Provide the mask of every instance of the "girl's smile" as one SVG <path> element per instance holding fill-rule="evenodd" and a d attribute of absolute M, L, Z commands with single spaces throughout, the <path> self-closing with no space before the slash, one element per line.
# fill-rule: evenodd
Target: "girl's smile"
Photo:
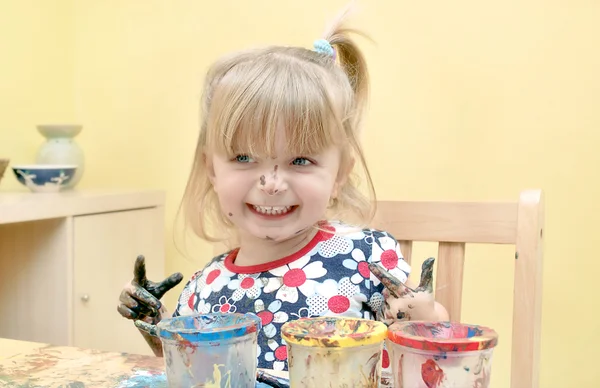
<path fill-rule="evenodd" d="M 298 207 L 298 205 L 288 206 L 262 206 L 249 204 L 247 203 L 247 207 L 255 214 L 265 219 L 280 219 L 285 217 L 289 215 L 295 211 Z"/>

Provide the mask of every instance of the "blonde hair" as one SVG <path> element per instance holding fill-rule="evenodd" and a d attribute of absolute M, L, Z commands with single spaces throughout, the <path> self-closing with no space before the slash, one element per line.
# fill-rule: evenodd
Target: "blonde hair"
<path fill-rule="evenodd" d="M 273 156 L 275 135 L 283 123 L 289 152 L 296 155 L 316 153 L 330 145 L 340 145 L 342 149 L 341 169 L 352 164 L 352 160 L 357 160 L 364 170 L 370 198 L 361 193 L 358 187 L 359 179 L 348 170 L 349 176 L 330 205 L 329 216 L 343 220 L 354 217 L 358 223 L 367 224 L 374 215 L 375 191 L 359 140 L 362 118 L 368 95 L 368 73 L 365 59 L 355 42 L 350 37 L 351 33 L 364 34 L 342 26 L 347 12 L 342 12 L 323 36 L 335 50 L 335 57 L 304 48 L 276 46 L 242 51 L 225 56 L 212 65 L 206 76 L 201 105 L 201 126 L 193 165 L 180 207 L 185 218 L 184 223 L 198 236 L 209 241 L 220 241 L 229 237 L 216 237 L 208 232 L 209 226 L 231 231 L 232 223 L 221 211 L 216 194 L 208 177 L 205 159 L 207 153 L 219 151 L 229 154 L 244 153 Z"/>

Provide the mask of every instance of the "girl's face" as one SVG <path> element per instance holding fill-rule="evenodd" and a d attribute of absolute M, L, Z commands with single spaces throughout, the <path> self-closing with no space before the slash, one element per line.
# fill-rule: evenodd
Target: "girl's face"
<path fill-rule="evenodd" d="M 286 155 L 286 140 L 284 135 L 277 135 L 275 147 L 276 158 L 267 158 L 244 154 L 229 156 L 218 153 L 206 156 L 209 174 L 220 203 L 221 210 L 232 222 L 242 234 L 272 241 L 283 241 L 300 234 L 324 218 L 330 199 L 334 198 L 347 177 L 347 168 L 340 170 L 341 154 L 339 147 L 331 147 L 313 155 Z"/>

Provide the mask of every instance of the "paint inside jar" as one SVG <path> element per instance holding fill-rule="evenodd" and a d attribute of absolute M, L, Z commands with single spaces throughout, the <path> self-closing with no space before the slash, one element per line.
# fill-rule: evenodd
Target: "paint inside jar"
<path fill-rule="evenodd" d="M 491 375 L 493 349 L 497 344 L 498 336 L 495 331 L 487 327 L 451 322 L 406 321 L 393 324 L 388 329 L 387 349 L 389 353 L 392 366 L 395 387 L 430 388 L 462 387 L 469 388 L 488 388 Z"/>
<path fill-rule="evenodd" d="M 383 323 L 364 319 L 340 317 L 318 317 L 295 320 L 284 324 L 281 331 L 287 346 L 289 376 L 291 388 L 349 387 L 361 388 L 375 388 L 380 387 L 382 351 L 388 328 Z"/>

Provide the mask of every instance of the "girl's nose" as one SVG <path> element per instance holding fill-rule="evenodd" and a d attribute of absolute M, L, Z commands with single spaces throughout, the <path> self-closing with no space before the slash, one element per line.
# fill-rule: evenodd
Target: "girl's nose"
<path fill-rule="evenodd" d="M 264 192 L 269 195 L 275 195 L 286 192 L 288 188 L 287 184 L 278 173 L 278 166 L 276 165 L 273 171 L 259 177 L 258 188 Z"/>

